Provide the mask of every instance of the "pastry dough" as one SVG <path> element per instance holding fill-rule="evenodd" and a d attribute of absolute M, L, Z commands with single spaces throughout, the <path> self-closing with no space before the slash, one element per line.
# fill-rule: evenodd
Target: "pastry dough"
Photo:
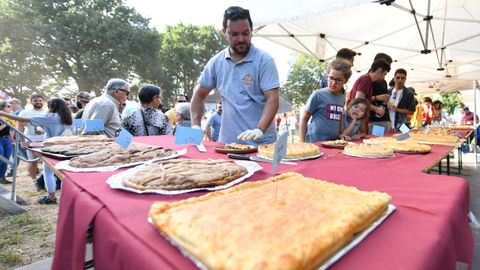
<path fill-rule="evenodd" d="M 427 145 L 417 143 L 413 141 L 405 140 L 397 140 L 391 137 L 380 137 L 376 138 L 367 139 L 363 140 L 363 144 L 380 145 L 378 146 L 389 148 L 396 152 L 422 153 L 426 153 L 431 152 L 431 147 Z"/>
<path fill-rule="evenodd" d="M 42 151 L 56 154 L 60 154 L 68 156 L 81 155 L 91 154 L 92 153 L 97 152 L 101 149 L 113 149 L 118 147 L 115 142 L 98 142 L 94 141 L 89 143 L 81 142 L 75 142 L 67 144 L 56 144 L 44 147 Z"/>
<path fill-rule="evenodd" d="M 227 149 L 231 149 L 246 150 L 253 148 L 256 148 L 253 146 L 242 144 L 234 143 L 230 143 L 225 145 Z"/>
<path fill-rule="evenodd" d="M 134 175 L 123 180 L 125 186 L 140 190 L 152 189 L 169 190 L 179 190 L 223 185 L 235 180 L 247 174 L 247 169 L 230 160 L 216 159 L 201 160 L 197 159 L 173 159 L 171 160 L 166 160 L 154 163 L 139 171 Z"/>
<path fill-rule="evenodd" d="M 448 125 L 444 127 L 446 127 L 452 129 L 461 129 L 474 130 L 474 129 L 473 125 Z"/>
<path fill-rule="evenodd" d="M 336 140 L 326 141 L 322 142 L 323 144 L 335 146 L 344 146 L 348 144 L 349 142 L 342 139 L 338 139 Z"/>
<path fill-rule="evenodd" d="M 53 145 L 60 144 L 79 143 L 102 142 L 113 142 L 115 138 L 109 138 L 104 135 L 84 135 L 78 136 L 74 135 L 76 136 L 59 136 L 53 137 L 46 139 L 43 143 L 43 145 Z"/>
<path fill-rule="evenodd" d="M 390 148 L 384 147 L 384 146 L 369 144 L 348 144 L 344 149 L 343 153 L 347 155 L 353 156 L 364 157 L 370 157 L 374 158 L 379 157 L 377 158 L 386 157 L 391 157 L 394 155 L 394 151 Z"/>
<path fill-rule="evenodd" d="M 427 134 L 423 132 L 417 132 L 413 133 L 410 133 L 410 137 L 409 140 L 424 144 L 431 144 L 450 145 L 454 145 L 459 142 L 459 140 L 458 136 L 449 135 L 445 135 L 429 133 Z"/>
<path fill-rule="evenodd" d="M 154 146 L 138 143 L 131 143 L 127 149 L 122 148 L 121 146 L 115 143 L 112 147 L 99 149 L 99 151 L 91 154 L 72 158 L 68 163 L 70 167 L 85 168 L 89 168 L 111 166 L 115 166 L 151 160 L 152 159 L 174 155 L 176 152 L 170 149 L 164 149 L 158 146 Z"/>
<path fill-rule="evenodd" d="M 340 147 L 345 147 L 349 142 L 342 139 L 336 139 L 338 140 L 324 141 L 321 144 L 325 146 Z"/>
<path fill-rule="evenodd" d="M 178 246 L 199 260 L 209 269 L 312 269 L 318 266 L 351 240 L 354 235 L 368 227 L 375 219 L 385 211 L 391 199 L 387 193 L 360 191 L 354 188 L 305 177 L 297 173 L 285 173 L 279 176 L 256 182 L 248 182 L 226 190 L 213 192 L 203 196 L 175 202 L 157 202 L 152 205 L 150 215 L 155 226 Z"/>
<path fill-rule="evenodd" d="M 321 154 L 320 149 L 317 145 L 311 143 L 300 142 L 298 143 L 288 143 L 287 148 L 286 159 L 304 158 L 313 156 Z M 259 145 L 258 150 L 259 155 L 263 157 L 272 158 L 274 154 L 274 150 L 275 144 L 267 144 L 265 145 Z"/>
<path fill-rule="evenodd" d="M 431 125 L 428 127 L 432 130 L 433 129 L 447 129 L 451 130 L 456 129 L 465 129 L 470 130 L 474 129 L 473 125 L 454 125 L 450 124 L 449 125 L 433 126 Z"/>

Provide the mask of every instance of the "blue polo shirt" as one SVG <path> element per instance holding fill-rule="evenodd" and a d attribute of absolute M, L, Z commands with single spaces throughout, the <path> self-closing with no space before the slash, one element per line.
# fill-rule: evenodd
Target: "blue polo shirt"
<path fill-rule="evenodd" d="M 264 137 L 259 141 L 243 141 L 235 139 L 241 132 L 251 129 L 255 129 L 264 109 L 266 99 L 263 92 L 278 88 L 280 85 L 278 73 L 275 63 L 272 57 L 265 52 L 253 46 L 253 43 L 248 53 L 241 61 L 237 62 L 230 56 L 228 47 L 210 59 L 198 80 L 198 84 L 208 89 L 212 89 L 216 88 L 222 96 L 222 123 L 219 136 L 219 141 L 225 143 L 245 143 L 253 145 L 272 143 L 276 141 L 276 132 L 273 121 L 264 133 Z"/>
<path fill-rule="evenodd" d="M 221 125 L 221 119 L 222 119 L 221 115 L 218 114 L 218 112 L 216 112 L 208 119 L 207 124 L 207 125 L 212 127 L 212 131 L 213 131 L 211 135 L 213 141 L 218 141 Z"/>

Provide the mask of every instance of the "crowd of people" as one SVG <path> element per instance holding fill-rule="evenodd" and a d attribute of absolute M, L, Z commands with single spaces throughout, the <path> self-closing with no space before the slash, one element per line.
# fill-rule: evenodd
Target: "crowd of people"
<path fill-rule="evenodd" d="M 108 81 L 101 96 L 93 98 L 88 91 L 79 91 L 74 98 L 51 98 L 47 101 L 44 96 L 35 92 L 30 98 L 31 108 L 23 110 L 19 99 L 13 99 L 0 103 L 0 116 L 25 134 L 29 141 L 40 142 L 47 138 L 72 132 L 72 119 L 82 119 L 83 124 L 92 119 L 101 119 L 104 124 L 104 134 L 114 138 L 123 127 L 134 136 L 147 136 L 175 134 L 177 126 L 205 129 L 206 139 L 226 143 L 238 143 L 256 145 L 274 143 L 278 133 L 288 132 L 292 143 L 297 133 L 300 141 L 314 142 L 333 139 L 358 140 L 371 133 L 374 126 L 382 126 L 386 132 L 398 131 L 403 124 L 411 127 L 422 126 L 442 121 L 446 117 L 442 110 L 443 103 L 425 97 L 420 105 L 416 100 L 414 89 L 406 87 L 407 71 L 401 68 L 396 70 L 389 89 L 385 77 L 391 68 L 392 58 L 384 53 L 377 54 L 368 71 L 357 79 L 348 93 L 344 87 L 352 75 L 352 66 L 357 53 L 347 48 L 339 50 L 336 57 L 329 65 L 318 89 L 312 92 L 298 119 L 296 112 L 282 113 L 274 122 L 279 106 L 279 76 L 274 60 L 267 52 L 251 44 L 253 24 L 248 10 L 237 6 L 232 6 L 225 10 L 223 17 L 223 33 L 229 45 L 210 59 L 199 77 L 191 101 L 184 95 L 177 95 L 173 106 L 167 112 L 162 112 L 162 88 L 152 84 L 141 84 L 138 93 L 139 107 L 122 115 L 131 93 L 129 83 L 123 79 L 113 78 Z M 40 204 L 56 204 L 55 179 L 51 170 L 43 164 L 43 174 L 47 195 L 39 199 Z M 12 152 L 12 133 L 7 124 L 1 124 L 0 129 L 0 155 L 8 159 Z M 205 103 L 207 97 L 214 88 L 223 98 L 205 119 Z M 37 181 L 38 167 L 35 154 L 27 150 L 28 170 L 31 179 Z M 0 183 L 8 184 L 6 177 L 7 167 L 5 163 L 0 162 Z M 464 121 L 467 125 L 473 121 L 473 114 L 465 107 Z M 22 137 L 22 150 L 26 143 Z M 48 111 L 43 107 L 46 100 Z"/>

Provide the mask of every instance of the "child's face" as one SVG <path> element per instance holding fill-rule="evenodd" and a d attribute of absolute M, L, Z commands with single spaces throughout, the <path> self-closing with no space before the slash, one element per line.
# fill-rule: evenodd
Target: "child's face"
<path fill-rule="evenodd" d="M 350 117 L 358 119 L 363 118 L 366 113 L 366 105 L 364 104 L 361 103 L 353 105 L 352 106 L 349 111 Z"/>
<path fill-rule="evenodd" d="M 344 85 L 347 81 L 344 76 L 344 74 L 340 71 L 336 71 L 338 70 L 331 69 L 329 73 L 327 78 L 328 80 L 328 87 L 334 94 L 339 93 L 342 91 Z"/>

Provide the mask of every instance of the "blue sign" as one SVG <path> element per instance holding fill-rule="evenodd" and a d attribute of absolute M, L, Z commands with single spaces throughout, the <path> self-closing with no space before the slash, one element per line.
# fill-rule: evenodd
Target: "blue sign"
<path fill-rule="evenodd" d="M 204 132 L 202 129 L 190 128 L 181 126 L 177 126 L 176 128 L 175 135 L 175 143 L 176 145 L 187 144 L 193 144 L 197 145 L 201 144 L 201 142 L 203 138 Z"/>
<path fill-rule="evenodd" d="M 403 133 L 407 133 L 411 130 L 404 124 L 402 124 L 400 128 L 400 131 Z"/>
<path fill-rule="evenodd" d="M 372 131 L 372 135 L 383 137 L 384 136 L 385 128 L 381 126 L 375 125 L 373 125 Z"/>
<path fill-rule="evenodd" d="M 103 131 L 104 129 L 104 121 L 100 119 L 88 119 L 90 120 L 86 120 L 86 127 L 84 131 L 87 132 L 96 132 Z"/>
<path fill-rule="evenodd" d="M 122 128 L 119 134 L 116 139 L 116 143 L 117 143 L 121 146 L 126 149 L 130 144 L 133 138 L 133 135 L 131 134 L 126 130 Z"/>
<path fill-rule="evenodd" d="M 73 119 L 73 125 L 75 128 L 79 128 L 82 127 L 83 123 L 82 119 L 81 118 L 79 119 Z"/>

